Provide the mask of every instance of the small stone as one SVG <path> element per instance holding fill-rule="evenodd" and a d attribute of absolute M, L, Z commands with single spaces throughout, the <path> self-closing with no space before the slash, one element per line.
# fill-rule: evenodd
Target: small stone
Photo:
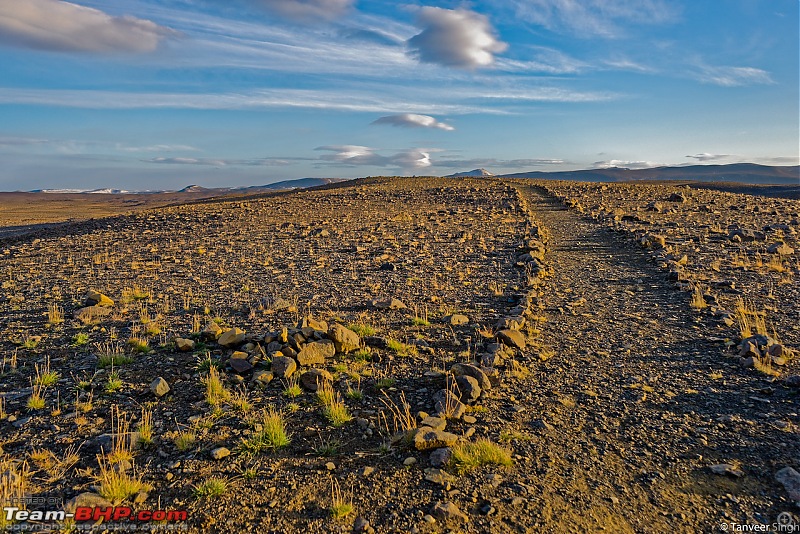
<path fill-rule="evenodd" d="M 491 383 L 487 374 L 481 369 L 475 365 L 460 363 L 455 363 L 450 369 L 454 376 L 460 376 L 465 375 L 476 379 L 480 388 L 486 390 L 491 389 Z"/>
<path fill-rule="evenodd" d="M 241 375 L 250 371 L 254 368 L 247 359 L 237 358 L 232 358 L 228 360 L 228 364 L 234 372 Z"/>
<path fill-rule="evenodd" d="M 439 431 L 429 427 L 420 427 L 415 431 L 413 440 L 416 450 L 427 450 L 445 447 L 449 447 L 455 444 L 458 440 L 458 436 L 449 432 Z"/>
<path fill-rule="evenodd" d="M 193 350 L 195 346 L 195 342 L 194 340 L 177 337 L 174 340 L 177 350 L 183 352 L 189 352 Z"/>
<path fill-rule="evenodd" d="M 446 427 L 446 419 L 432 416 L 427 416 L 421 421 L 420 426 L 423 427 L 429 427 L 435 430 L 443 431 Z"/>
<path fill-rule="evenodd" d="M 228 448 L 224 447 L 219 447 L 211 450 L 211 457 L 215 460 L 220 460 L 224 458 L 230 456 L 231 452 Z"/>
<path fill-rule="evenodd" d="M 329 471 L 333 471 L 337 468 L 336 467 L 335 463 L 331 462 L 327 462 L 325 465 L 326 469 Z"/>
<path fill-rule="evenodd" d="M 282 356 L 278 356 L 272 359 L 272 370 L 275 374 L 277 376 L 281 378 L 289 378 L 297 370 L 297 364 L 293 358 Z"/>
<path fill-rule="evenodd" d="M 743 476 L 744 472 L 734 466 L 730 464 L 716 464 L 709 467 L 714 474 L 721 475 L 729 475 L 738 478 Z"/>
<path fill-rule="evenodd" d="M 151 392 L 157 397 L 162 397 L 170 391 L 170 387 L 167 381 L 163 377 L 159 377 L 151 382 L 150 387 Z"/>
<path fill-rule="evenodd" d="M 373 300 L 372 304 L 375 308 L 380 309 L 398 310 L 408 308 L 405 304 L 399 300 L 395 298 L 379 300 Z"/>
<path fill-rule="evenodd" d="M 416 458 L 412 456 L 413 457 L 408 457 L 404 459 L 403 464 L 404 466 L 408 467 L 413 465 L 417 463 L 417 459 Z"/>
<path fill-rule="evenodd" d="M 435 449 L 430 455 L 430 462 L 432 466 L 437 467 L 444 467 L 449 463 L 452 456 L 452 450 L 448 447 Z"/>
<path fill-rule="evenodd" d="M 360 533 L 365 533 L 374 532 L 374 530 L 366 519 L 360 516 L 355 519 L 353 526 L 353 532 Z"/>
<path fill-rule="evenodd" d="M 424 476 L 425 480 L 433 483 L 446 487 L 451 484 L 457 479 L 442 469 L 434 468 L 426 468 L 424 471 Z"/>
<path fill-rule="evenodd" d="M 222 329 L 219 324 L 214 321 L 209 321 L 202 331 L 201 333 L 204 338 L 211 340 L 215 340 L 219 338 L 223 333 Z"/>
<path fill-rule="evenodd" d="M 469 415 L 465 415 L 461 418 L 463 422 L 469 424 L 474 424 L 478 421 L 477 420 L 474 416 Z"/>
<path fill-rule="evenodd" d="M 311 369 L 301 375 L 300 380 L 301 385 L 306 389 L 313 392 L 317 391 L 319 384 L 324 381 L 331 382 L 333 381 L 333 377 L 328 371 L 319 369 Z"/>
<path fill-rule="evenodd" d="M 471 404 L 478 400 L 481 394 L 481 389 L 476 379 L 467 375 L 464 375 L 456 377 L 456 383 L 461 394 L 460 400 L 466 404 Z"/>
<path fill-rule="evenodd" d="M 253 377 L 253 381 L 258 383 L 259 385 L 264 386 L 268 385 L 272 381 L 274 377 L 273 372 L 264 370 L 262 370 L 255 373 Z"/>
<path fill-rule="evenodd" d="M 432 511 L 432 515 L 438 520 L 446 523 L 449 522 L 467 522 L 468 518 L 456 505 L 451 502 L 445 502 L 443 503 L 437 503 Z"/>
<path fill-rule="evenodd" d="M 64 506 L 64 511 L 68 513 L 74 513 L 78 507 L 103 508 L 110 508 L 114 505 L 107 500 L 96 493 L 88 492 L 79 494 L 68 501 Z"/>
<path fill-rule="evenodd" d="M 376 469 L 370 466 L 366 466 L 362 468 L 358 472 L 360 476 L 365 477 L 370 476 L 375 470 Z"/>
<path fill-rule="evenodd" d="M 453 314 L 446 318 L 446 320 L 450 325 L 457 326 L 461 325 L 468 324 L 469 320 L 467 316 L 462 314 Z"/>

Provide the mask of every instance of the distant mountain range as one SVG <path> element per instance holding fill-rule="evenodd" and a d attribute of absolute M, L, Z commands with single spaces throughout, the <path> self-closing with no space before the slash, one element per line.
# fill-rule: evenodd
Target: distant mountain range
<path fill-rule="evenodd" d="M 197 185 L 190 185 L 177 191 L 164 190 L 156 191 L 132 191 L 106 188 L 89 190 L 75 189 L 40 189 L 29 191 L 33 193 L 72 194 L 145 194 L 168 193 L 181 193 L 203 195 L 211 195 L 235 193 L 254 193 L 281 190 L 301 189 L 341 182 L 348 180 L 341 178 L 300 178 L 302 179 L 287 180 L 265 185 L 221 188 L 208 188 Z"/>
<path fill-rule="evenodd" d="M 769 166 L 747 163 L 738 164 L 712 165 L 668 166 L 643 169 L 632 169 L 615 167 L 603 169 L 594 169 L 571 171 L 534 171 L 500 175 L 504 177 L 603 182 L 655 180 L 677 180 L 711 182 L 730 182 L 756 184 L 800 185 L 800 166 Z"/>
<path fill-rule="evenodd" d="M 490 177 L 495 175 L 487 170 L 482 168 L 481 168 L 470 171 L 457 173 L 445 176 L 449 178 L 468 177 Z"/>

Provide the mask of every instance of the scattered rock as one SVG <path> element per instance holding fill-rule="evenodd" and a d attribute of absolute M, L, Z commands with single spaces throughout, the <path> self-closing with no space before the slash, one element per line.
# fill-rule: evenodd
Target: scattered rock
<path fill-rule="evenodd" d="M 324 381 L 331 382 L 333 381 L 333 377 L 328 371 L 320 369 L 311 369 L 301 375 L 300 380 L 301 386 L 310 391 L 316 392 L 320 383 Z"/>
<path fill-rule="evenodd" d="M 461 325 L 468 324 L 469 320 L 467 316 L 460 314 L 454 314 L 445 318 L 445 321 L 449 324 L 453 326 L 457 326 Z"/>
<path fill-rule="evenodd" d="M 432 466 L 437 467 L 444 467 L 449 463 L 452 456 L 452 451 L 449 447 L 435 449 L 430 455 L 430 462 Z"/>
<path fill-rule="evenodd" d="M 373 300 L 372 304 L 375 308 L 380 309 L 399 310 L 408 308 L 405 304 L 399 300 L 395 298 L 379 300 Z"/>
<path fill-rule="evenodd" d="M 234 327 L 228 330 L 223 333 L 218 337 L 217 342 L 221 345 L 225 347 L 232 347 L 240 344 L 244 341 L 245 333 L 243 330 Z"/>
<path fill-rule="evenodd" d="M 800 473 L 791 467 L 785 467 L 776 473 L 775 479 L 784 486 L 790 498 L 795 501 L 800 501 Z"/>
<path fill-rule="evenodd" d="M 74 513 L 78 507 L 88 507 L 92 508 L 96 507 L 101 508 L 112 508 L 112 503 L 95 493 L 89 492 L 85 492 L 79 494 L 68 501 L 64 506 L 64 511 L 68 513 Z"/>
<path fill-rule="evenodd" d="M 721 475 L 727 475 L 732 476 L 736 478 L 742 477 L 745 473 L 731 464 L 716 464 L 709 467 L 714 474 Z"/>
<path fill-rule="evenodd" d="M 329 338 L 333 341 L 335 348 L 335 352 L 340 353 L 349 353 L 359 348 L 361 343 L 360 337 L 356 333 L 340 324 L 333 324 L 329 327 L 328 334 Z"/>
<path fill-rule="evenodd" d="M 507 346 L 517 348 L 521 350 L 525 349 L 526 345 L 525 335 L 516 330 L 505 329 L 498 332 L 497 335 L 498 340 Z"/>
<path fill-rule="evenodd" d="M 189 352 L 194 350 L 195 344 L 194 340 L 177 337 L 173 340 L 178 351 L 185 352 Z"/>
<path fill-rule="evenodd" d="M 101 293 L 94 290 L 90 290 L 86 292 L 85 300 L 86 306 L 91 307 L 91 306 L 110 307 L 114 306 L 115 302 L 107 296 Z"/>
<path fill-rule="evenodd" d="M 89 324 L 94 323 L 105 317 L 109 316 L 112 312 L 111 308 L 100 306 L 89 306 L 77 309 L 73 313 L 73 318 L 85 324 Z"/>
<path fill-rule="evenodd" d="M 441 431 L 428 427 L 420 427 L 415 432 L 413 442 L 416 449 L 421 451 L 453 446 L 458 440 L 458 436 L 449 432 Z"/>
<path fill-rule="evenodd" d="M 487 374 L 481 369 L 474 365 L 461 363 L 457 363 L 450 367 L 450 370 L 456 377 L 464 375 L 476 379 L 481 389 L 486 390 L 491 389 L 491 383 Z"/>
<path fill-rule="evenodd" d="M 151 392 L 157 397 L 162 397 L 170 391 L 170 387 L 167 381 L 163 377 L 159 377 L 151 382 L 150 387 Z"/>
<path fill-rule="evenodd" d="M 282 378 L 287 378 L 291 377 L 297 369 L 297 364 L 293 358 L 283 356 L 279 356 L 272 359 L 272 370 L 277 377 Z"/>
<path fill-rule="evenodd" d="M 456 505 L 451 502 L 440 503 L 442 502 L 436 504 L 432 511 L 432 515 L 438 520 L 446 523 L 449 522 L 456 522 L 460 523 L 467 522 L 468 518 Z"/>
<path fill-rule="evenodd" d="M 324 364 L 326 359 L 334 356 L 336 352 L 334 341 L 326 340 L 317 341 L 304 345 L 297 355 L 297 362 L 303 366 L 319 365 Z"/>
<path fill-rule="evenodd" d="M 230 456 L 231 452 L 228 448 L 224 447 L 219 447 L 212 450 L 210 454 L 214 460 L 220 460 L 224 458 Z"/>

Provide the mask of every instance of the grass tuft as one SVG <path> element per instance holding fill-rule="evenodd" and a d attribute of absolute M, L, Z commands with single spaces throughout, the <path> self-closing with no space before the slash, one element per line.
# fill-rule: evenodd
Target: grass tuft
<path fill-rule="evenodd" d="M 457 473 L 463 473 L 481 466 L 493 464 L 493 465 L 510 466 L 512 463 L 511 452 L 487 439 L 483 438 L 473 442 L 461 442 L 452 447 L 452 454 L 450 463 Z"/>

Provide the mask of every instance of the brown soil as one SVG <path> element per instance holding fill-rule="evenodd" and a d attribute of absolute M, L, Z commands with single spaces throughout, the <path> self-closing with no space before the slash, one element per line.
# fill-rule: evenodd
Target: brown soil
<path fill-rule="evenodd" d="M 737 355 L 738 329 L 721 321 L 741 297 L 765 316 L 786 349 L 800 349 L 796 252 L 771 265 L 765 248 L 780 239 L 797 251 L 800 202 L 654 184 L 584 184 L 481 179 L 378 179 L 270 197 L 167 207 L 56 228 L 0 243 L 0 347 L 4 356 L 0 386 L 7 416 L 1 422 L 4 469 L 24 470 L 12 461 L 28 460 L 27 494 L 66 501 L 81 493 L 97 491 L 98 455 L 112 428 L 112 407 L 117 407 L 136 427 L 142 408 L 153 411 L 154 444 L 133 451 L 134 472 L 153 488 L 135 508 L 188 509 L 190 532 L 343 532 L 366 520 L 376 532 L 714 532 L 721 523 L 772 523 L 780 512 L 799 513 L 774 473 L 787 465 L 799 469 L 798 390 L 787 377 L 797 374 L 798 358 L 770 368 L 772 375 L 742 365 Z M 470 443 L 484 437 L 511 450 L 512 466 L 484 465 L 461 475 L 449 464 L 442 483 L 430 481 L 430 452 L 390 443 L 395 422 L 383 399 L 408 400 L 411 414 L 434 412 L 433 394 L 447 385 L 444 373 L 455 363 L 481 359 L 495 349 L 495 324 L 531 294 L 523 331 L 526 349 L 502 349 L 494 365 L 483 368 L 495 384 L 467 409 L 467 418 L 447 421 L 447 431 Z M 279 377 L 262 386 L 252 378 L 269 367 L 269 341 L 305 318 L 375 328 L 361 337 L 369 351 L 336 355 L 317 367 L 327 369 L 354 420 L 336 428 L 326 419 L 313 392 L 289 399 Z M 252 415 L 271 406 L 283 412 L 292 443 L 278 451 L 248 454 L 240 446 L 254 431 Z M 195 332 L 211 321 L 248 332 L 245 347 L 255 371 L 233 372 L 229 359 L 233 351 Z M 226 401 L 215 409 L 204 400 L 205 359 L 218 363 L 229 391 L 246 391 L 253 409 L 245 414 Z M 86 324 L 71 318 L 93 288 L 116 301 L 109 315 Z M 521 244 L 538 230 L 548 246 L 541 274 L 519 267 Z M 34 454 L 44 448 L 61 458 L 69 447 L 79 447 L 79 461 L 58 478 Z M 60 380 L 44 388 L 45 409 L 30 410 L 31 381 L 48 361 Z M 354 510 L 342 519 L 331 518 L 331 484 L 335 479 Z M 787 225 L 765 232 L 765 241 L 732 242 L 727 227 L 763 230 L 765 225 Z M 210 476 L 227 479 L 227 489 L 217 497 L 196 496 L 194 489 Z M 436 503 L 455 503 L 467 520 L 433 518 Z M 104 369 L 99 358 L 117 346 L 131 361 Z M 178 430 L 194 431 L 197 442 L 181 452 L 172 438 Z M 689 300 L 697 284 L 708 294 L 709 307 L 693 310 Z M 372 301 L 395 298 L 408 305 L 406 310 L 377 309 Z M 172 390 L 157 399 L 148 386 L 161 375 Z M 637 243 L 650 234 L 665 237 L 664 248 L 643 248 Z M 47 312 L 54 305 L 62 307 L 66 321 L 49 326 Z M 177 352 L 175 336 L 196 341 L 193 352 Z M 145 339 L 149 352 L 134 353 L 130 337 Z M 719 475 L 710 468 L 729 463 L 740 472 Z M 233 454 L 214 461 L 211 450 L 226 446 Z M 467 315 L 468 324 L 450 325 L 452 314 Z M 114 372 L 122 382 L 119 389 L 107 388 Z M 363 393 L 362 399 L 344 397 L 354 387 Z M 672 193 L 683 193 L 686 202 L 667 201 Z M 399 351 L 386 346 L 392 339 L 405 344 Z M 655 200 L 665 209 L 655 212 L 646 207 Z"/>

